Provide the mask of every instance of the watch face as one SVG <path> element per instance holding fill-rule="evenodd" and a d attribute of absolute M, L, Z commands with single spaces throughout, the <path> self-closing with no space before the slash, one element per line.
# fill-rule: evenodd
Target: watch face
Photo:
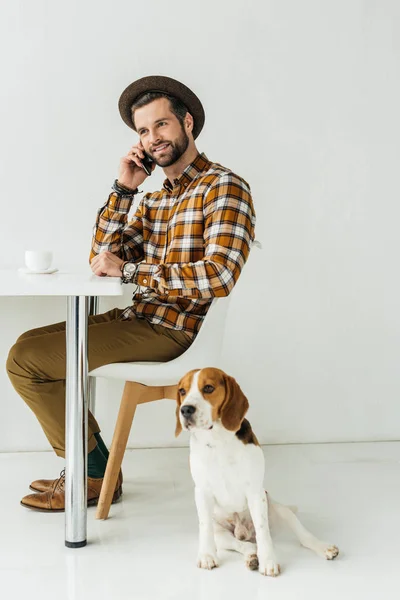
<path fill-rule="evenodd" d="M 136 265 L 133 263 L 128 263 L 124 265 L 123 270 L 123 274 L 124 278 L 126 278 L 131 279 L 134 274 L 136 270 Z"/>

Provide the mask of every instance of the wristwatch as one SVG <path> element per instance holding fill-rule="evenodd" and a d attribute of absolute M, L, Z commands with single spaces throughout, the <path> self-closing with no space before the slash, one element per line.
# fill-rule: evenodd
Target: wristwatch
<path fill-rule="evenodd" d="M 129 283 L 133 282 L 134 277 L 136 273 L 138 265 L 132 262 L 127 262 L 123 263 L 122 268 L 121 267 L 122 274 L 121 278 L 123 283 Z"/>

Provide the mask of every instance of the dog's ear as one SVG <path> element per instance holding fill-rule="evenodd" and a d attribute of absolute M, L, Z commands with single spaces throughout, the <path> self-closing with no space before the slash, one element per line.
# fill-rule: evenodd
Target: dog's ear
<path fill-rule="evenodd" d="M 177 387 L 176 398 L 177 405 L 176 408 L 176 422 L 175 437 L 178 437 L 179 435 L 182 431 L 182 426 L 179 418 L 180 414 L 181 400 L 179 392 L 180 386 L 180 382 Z"/>
<path fill-rule="evenodd" d="M 235 432 L 239 430 L 245 415 L 249 407 L 249 402 L 234 378 L 224 374 L 223 376 L 225 388 L 225 397 L 221 407 L 221 413 L 220 413 L 222 425 L 227 429 Z"/>

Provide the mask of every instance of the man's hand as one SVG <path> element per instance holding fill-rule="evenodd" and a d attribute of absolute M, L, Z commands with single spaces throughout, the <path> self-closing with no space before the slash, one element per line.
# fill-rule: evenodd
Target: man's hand
<path fill-rule="evenodd" d="M 99 254 L 93 258 L 90 265 L 92 270 L 95 275 L 100 276 L 108 276 L 121 277 L 122 274 L 121 269 L 122 263 L 127 262 L 118 257 L 112 253 L 108 251 L 104 251 Z"/>
<path fill-rule="evenodd" d="M 118 183 L 133 190 L 139 187 L 148 176 L 144 170 L 141 160 L 145 155 L 143 145 L 139 142 L 133 146 L 125 156 L 121 158 L 118 176 Z M 156 163 L 153 163 L 151 167 L 152 171 L 156 168 Z"/>

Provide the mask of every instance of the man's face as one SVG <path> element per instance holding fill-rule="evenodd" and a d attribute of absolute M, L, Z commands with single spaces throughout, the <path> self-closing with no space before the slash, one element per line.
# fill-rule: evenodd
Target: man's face
<path fill-rule="evenodd" d="M 168 167 L 175 163 L 184 153 L 188 147 L 189 143 L 189 138 L 184 128 L 181 124 L 176 116 L 171 110 L 168 98 L 159 98 L 147 105 L 135 110 L 134 117 L 135 126 L 145 151 L 154 161 L 158 165 L 162 167 Z"/>

